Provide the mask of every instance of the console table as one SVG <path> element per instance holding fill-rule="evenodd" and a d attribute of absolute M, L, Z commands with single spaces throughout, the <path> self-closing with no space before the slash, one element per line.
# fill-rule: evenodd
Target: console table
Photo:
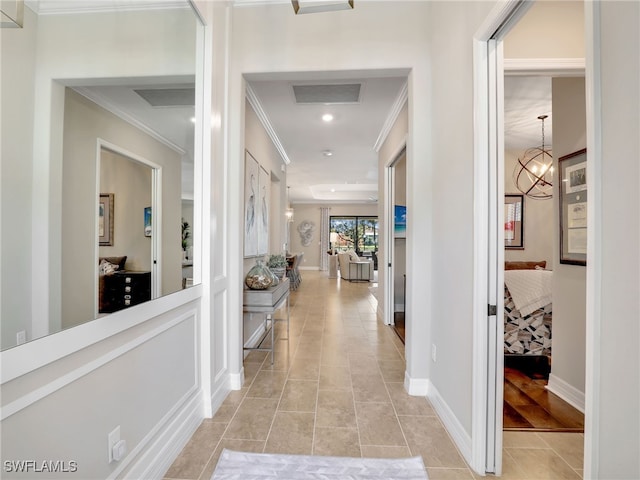
<path fill-rule="evenodd" d="M 290 293 L 289 278 L 284 277 L 277 286 L 262 290 L 243 289 L 243 313 L 262 313 L 266 314 L 264 324 L 265 331 L 255 347 L 244 347 L 244 350 L 250 350 L 267 351 L 271 352 L 271 363 L 273 366 L 274 360 L 275 334 L 275 330 L 274 326 L 276 321 L 286 321 L 287 327 L 287 340 L 289 336 L 289 295 Z M 286 304 L 286 319 L 278 319 L 274 318 L 274 313 Z M 270 333 L 271 339 L 271 344 L 269 348 L 261 346 Z"/>

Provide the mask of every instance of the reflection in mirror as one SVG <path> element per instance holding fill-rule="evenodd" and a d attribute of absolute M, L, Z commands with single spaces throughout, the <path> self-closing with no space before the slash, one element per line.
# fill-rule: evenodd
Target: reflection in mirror
<path fill-rule="evenodd" d="M 26 2 L 22 29 L 1 29 L 2 118 L 1 233 L 2 259 L 0 313 L 2 350 L 192 286 L 192 236 L 183 241 L 185 221 L 193 233 L 194 94 L 196 81 L 196 31 L 199 20 L 186 0 L 181 7 L 174 1 L 159 9 L 149 8 L 150 2 L 130 0 L 125 11 L 114 0 L 112 9 L 91 12 L 89 1 L 73 2 L 78 11 L 55 11 L 60 2 Z"/>

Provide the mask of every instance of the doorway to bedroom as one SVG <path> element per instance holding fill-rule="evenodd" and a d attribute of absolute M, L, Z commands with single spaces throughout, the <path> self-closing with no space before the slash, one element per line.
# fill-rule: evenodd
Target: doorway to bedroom
<path fill-rule="evenodd" d="M 586 298 L 584 266 L 564 264 L 560 258 L 559 198 L 564 188 L 558 163 L 563 157 L 586 146 L 586 124 L 584 71 L 584 48 L 565 55 L 577 58 L 571 67 L 558 68 L 554 58 L 546 60 L 546 68 L 541 68 L 539 59 L 537 67 L 524 67 L 519 55 L 529 31 L 550 18 L 572 18 L 576 25 L 574 34 L 579 30 L 583 16 L 581 3 L 560 8 L 537 1 L 504 39 L 505 74 L 504 81 L 504 245 L 504 344 L 503 431 L 508 432 L 571 432 L 581 434 L 584 430 L 584 347 Z M 565 438 L 580 452 L 572 468 L 581 468 L 583 436 Z M 565 53 L 576 47 L 565 44 L 560 50 Z M 537 57 L 546 52 L 535 51 Z M 505 437 L 505 446 L 511 442 Z"/>

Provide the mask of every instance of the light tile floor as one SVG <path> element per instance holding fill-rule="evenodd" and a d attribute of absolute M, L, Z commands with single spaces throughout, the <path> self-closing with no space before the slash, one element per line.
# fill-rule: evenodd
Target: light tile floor
<path fill-rule="evenodd" d="M 278 323 L 275 360 L 272 366 L 268 353 L 252 351 L 244 361 L 245 384 L 241 390 L 231 392 L 213 418 L 203 422 L 166 474 L 165 479 L 210 479 L 223 448 L 254 452 L 363 457 L 398 457 L 422 455 L 430 479 L 467 479 L 482 478 L 470 470 L 426 398 L 408 396 L 404 389 L 404 346 L 391 328 L 383 325 L 376 316 L 377 301 L 370 293 L 369 283 L 350 283 L 344 280 L 328 279 L 326 273 L 305 271 L 300 288 L 291 294 L 291 315 L 289 339 L 283 323 Z M 573 433 L 504 432 L 503 479 L 538 479 L 581 478 L 583 434 Z"/>

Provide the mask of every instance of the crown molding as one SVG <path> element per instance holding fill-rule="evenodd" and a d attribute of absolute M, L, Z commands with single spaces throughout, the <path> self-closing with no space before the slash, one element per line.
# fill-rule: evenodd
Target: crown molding
<path fill-rule="evenodd" d="M 45 2 L 41 0 L 26 0 L 24 4 L 39 15 L 75 14 L 90 13 L 97 13 L 148 10 L 156 10 L 186 8 L 192 8 L 188 0 L 129 0 L 128 2 L 108 0 L 79 0 L 75 1 L 61 0 L 49 0 Z"/>
<path fill-rule="evenodd" d="M 254 110 L 260 121 L 274 145 L 274 146 L 279 153 L 285 165 L 289 165 L 291 162 L 272 125 L 257 96 L 248 83 L 246 83 L 246 97 L 249 103 Z"/>
<path fill-rule="evenodd" d="M 379 135 L 374 145 L 375 152 L 378 153 L 386 140 L 402 109 L 408 100 L 408 82 L 405 82 L 389 112 Z"/>
<path fill-rule="evenodd" d="M 504 58 L 504 69 L 505 75 L 534 75 L 575 76 L 580 76 L 585 74 L 585 58 Z"/>
<path fill-rule="evenodd" d="M 73 87 L 73 90 L 80 94 L 104 109 L 149 135 L 163 144 L 182 155 L 186 155 L 187 152 L 181 147 L 161 135 L 116 106 L 103 97 L 95 94 L 95 92 L 90 91 L 82 87 Z"/>

